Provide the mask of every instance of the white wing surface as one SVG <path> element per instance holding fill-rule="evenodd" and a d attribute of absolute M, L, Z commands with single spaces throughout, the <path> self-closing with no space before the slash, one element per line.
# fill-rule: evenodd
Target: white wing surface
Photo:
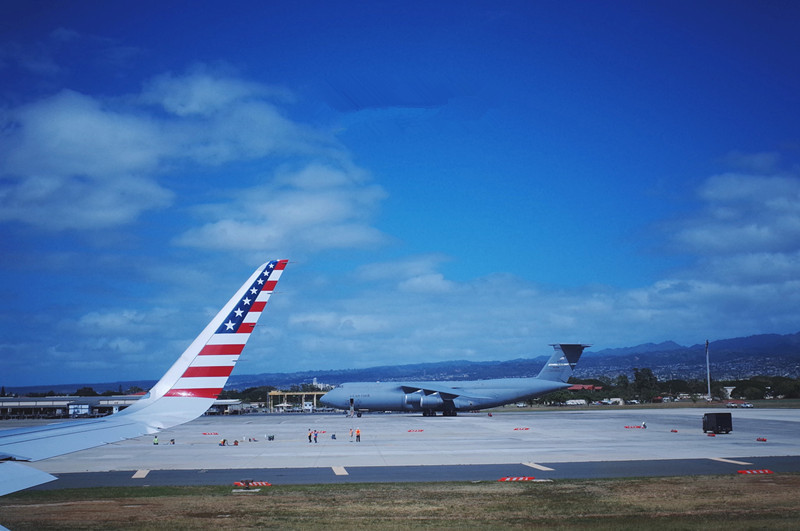
<path fill-rule="evenodd" d="M 124 410 L 104 418 L 58 423 L 49 425 L 0 431 L 0 496 L 57 479 L 53 476 L 24 465 L 24 461 L 35 461 L 157 432 L 189 421 L 203 414 L 214 402 L 222 390 L 289 260 L 276 260 L 264 264 L 255 271 L 166 373 L 141 400 Z"/>

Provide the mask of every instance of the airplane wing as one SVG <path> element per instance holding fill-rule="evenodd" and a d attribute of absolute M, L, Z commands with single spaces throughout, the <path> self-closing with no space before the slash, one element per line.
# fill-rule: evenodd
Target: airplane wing
<path fill-rule="evenodd" d="M 463 393 L 456 387 L 444 384 L 438 384 L 434 382 L 426 382 L 421 386 L 417 384 L 404 384 L 400 387 L 406 394 L 419 393 L 426 395 L 438 394 L 445 400 L 451 400 L 460 397 L 470 399 L 489 399 L 493 397 L 476 395 L 472 393 L 468 395 Z"/>
<path fill-rule="evenodd" d="M 213 403 L 222 390 L 289 260 L 276 260 L 264 264 L 254 272 L 166 373 L 144 397 L 128 408 L 107 417 L 0 431 L 0 496 L 57 479 L 56 477 L 23 464 L 28 461 L 35 461 L 157 432 L 189 421 L 203 414 Z"/>

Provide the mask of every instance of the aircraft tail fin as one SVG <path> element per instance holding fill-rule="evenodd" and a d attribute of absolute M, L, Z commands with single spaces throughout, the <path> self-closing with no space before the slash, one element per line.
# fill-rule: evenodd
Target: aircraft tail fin
<path fill-rule="evenodd" d="M 554 353 L 539 373 L 538 378 L 551 381 L 567 382 L 584 349 L 590 346 L 585 344 L 553 344 L 554 349 Z"/>

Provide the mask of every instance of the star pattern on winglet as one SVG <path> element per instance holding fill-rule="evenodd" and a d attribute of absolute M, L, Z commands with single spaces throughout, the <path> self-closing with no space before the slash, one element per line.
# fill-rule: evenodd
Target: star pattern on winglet
<path fill-rule="evenodd" d="M 219 328 L 215 333 L 233 333 L 237 332 L 247 314 L 263 288 L 269 285 L 268 281 L 271 274 L 274 270 L 278 262 L 274 261 L 269 263 L 264 270 L 247 290 L 245 295 Z"/>

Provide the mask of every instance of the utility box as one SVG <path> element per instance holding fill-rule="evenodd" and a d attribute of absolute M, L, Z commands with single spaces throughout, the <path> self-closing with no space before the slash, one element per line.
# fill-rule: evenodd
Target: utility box
<path fill-rule="evenodd" d="M 712 432 L 716 434 L 721 433 L 730 433 L 732 430 L 732 418 L 731 413 L 707 413 L 703 415 L 703 429 L 704 433 L 708 432 Z"/>

